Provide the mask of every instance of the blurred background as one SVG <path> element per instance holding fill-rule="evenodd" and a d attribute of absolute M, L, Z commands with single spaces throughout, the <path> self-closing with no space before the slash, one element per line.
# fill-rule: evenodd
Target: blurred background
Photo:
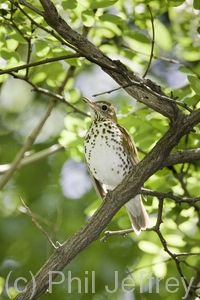
<path fill-rule="evenodd" d="M 47 26 L 41 16 L 24 6 L 16 7 L 10 0 L 0 4 L 0 21 L 1 51 L 0 66 L 0 182 L 21 149 L 48 109 L 51 98 L 58 100 L 33 144 L 28 150 L 17 169 L 0 192 L 0 300 L 14 298 L 17 292 L 14 286 L 16 278 L 22 277 L 28 281 L 38 271 L 53 252 L 53 248 L 31 219 L 20 198 L 24 201 L 51 239 L 62 243 L 77 231 L 92 215 L 101 203 L 94 190 L 84 162 L 83 150 L 84 136 L 90 122 L 90 117 L 85 115 L 88 109 L 82 100 L 83 96 L 95 100 L 106 100 L 113 103 L 118 113 L 119 123 L 127 129 L 133 137 L 139 150 L 140 159 L 153 148 L 169 127 L 169 121 L 165 118 L 142 104 L 138 103 L 122 90 L 118 90 L 109 94 L 105 93 L 119 86 L 97 66 L 80 57 L 63 60 L 59 57 L 74 53 L 67 45 L 63 45 Z M 151 51 L 152 41 L 152 24 L 151 15 L 146 4 L 149 4 L 153 17 L 155 34 L 154 57 L 147 76 L 161 86 L 167 94 L 172 93 L 193 109 L 199 108 L 200 91 L 199 80 L 200 68 L 199 3 L 190 1 L 132 1 L 126 0 L 94 1 L 86 0 L 80 1 L 53 1 L 58 11 L 75 31 L 86 34 L 88 39 L 112 59 L 118 59 L 141 77 L 146 71 Z M 185 294 L 184 286 L 174 262 L 164 250 L 161 241 L 155 232 L 149 231 L 136 236 L 133 232 L 125 237 L 117 236 L 111 237 L 104 243 L 97 240 L 77 256 L 64 270 L 65 282 L 52 286 L 52 293 L 46 293 L 40 299 L 117 299 L 122 300 L 149 299 L 181 299 Z M 164 200 L 162 232 L 168 246 L 173 253 L 199 253 L 199 204 L 193 205 L 184 204 L 180 205 L 169 199 Z M 192 164 L 182 164 L 161 170 L 152 176 L 145 184 L 146 188 L 163 192 L 171 191 L 181 197 L 199 197 L 199 161 Z M 187 255 L 180 266 L 189 283 L 191 278 L 198 279 L 200 261 L 198 255 Z M 199 148 L 199 124 L 195 131 L 184 137 L 173 151 Z M 115 230 L 131 228 L 125 208 L 121 208 L 106 229 Z M 157 220 L 158 202 L 157 197 L 149 197 L 145 205 L 150 217 L 152 227 Z M 166 289 L 166 280 L 171 277 L 177 278 L 179 284 L 175 293 Z M 42 61 L 42 64 L 19 70 L 12 70 L 23 64 Z M 129 293 L 123 290 L 121 285 L 125 277 L 129 278 L 125 282 L 130 284 Z M 68 283 L 70 276 L 80 278 L 82 285 L 73 279 L 70 291 Z M 19 291 L 25 289 L 26 281 L 22 280 L 18 282 Z M 61 95 L 69 103 L 62 103 L 54 95 Z M 30 4 L 42 10 L 37 1 L 32 0 Z M 119 288 L 110 294 L 105 287 L 114 290 L 117 281 Z M 9 296 L 5 284 L 9 274 Z M 92 95 L 105 92 L 95 99 Z M 91 287 L 95 280 L 95 294 Z M 159 285 L 156 279 L 164 278 Z M 52 59 L 47 65 L 44 59 Z M 155 278 L 150 282 L 152 271 Z M 57 282 L 63 279 L 58 275 Z"/>

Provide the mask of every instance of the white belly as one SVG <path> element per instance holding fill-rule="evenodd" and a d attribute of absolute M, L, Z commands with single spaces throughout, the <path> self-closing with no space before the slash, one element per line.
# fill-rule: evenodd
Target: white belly
<path fill-rule="evenodd" d="M 91 135 L 92 129 L 87 134 L 91 136 L 92 146 L 90 150 L 87 141 L 87 136 L 86 138 L 85 147 L 87 143 L 87 151 L 85 151 L 85 156 L 91 172 L 94 177 L 99 181 L 107 186 L 107 188 L 111 190 L 115 188 L 123 179 L 132 167 L 132 165 L 126 154 L 123 150 L 123 148 L 121 144 L 120 131 L 116 135 L 116 131 L 114 137 L 108 142 L 104 135 L 102 133 L 102 129 L 99 130 L 99 134 L 95 136 Z"/>

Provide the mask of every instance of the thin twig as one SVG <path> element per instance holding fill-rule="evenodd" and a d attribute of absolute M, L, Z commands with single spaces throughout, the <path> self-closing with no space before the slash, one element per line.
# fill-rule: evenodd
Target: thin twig
<path fill-rule="evenodd" d="M 65 77 L 63 81 L 59 87 L 58 90 L 58 94 L 60 94 L 64 89 L 69 79 L 73 76 L 76 69 L 76 67 L 74 66 L 70 66 Z"/>
<path fill-rule="evenodd" d="M 31 39 L 28 39 L 28 43 L 27 56 L 27 64 L 31 63 L 30 62 L 31 55 L 32 51 L 32 48 Z M 29 69 L 27 66 L 26 71 L 25 77 L 28 78 Z"/>
<path fill-rule="evenodd" d="M 200 74 L 199 74 L 187 63 L 180 61 L 176 59 L 164 57 L 154 55 L 153 58 L 158 60 L 165 61 L 170 63 L 177 64 L 181 65 L 188 69 L 193 73 L 200 79 Z M 130 51 L 134 53 L 139 54 L 145 56 L 149 56 L 149 54 L 139 51 L 134 50 L 128 46 L 124 44 L 120 44 L 120 47 L 122 47 L 129 50 Z"/>
<path fill-rule="evenodd" d="M 183 66 L 188 69 L 193 73 L 200 79 L 200 74 L 195 71 L 189 64 L 175 59 L 169 58 L 164 57 L 154 56 L 154 58 L 160 60 L 175 64 L 178 64 Z"/>
<path fill-rule="evenodd" d="M 152 36 L 151 51 L 149 60 L 146 71 L 145 72 L 143 76 L 141 77 L 145 78 L 150 68 L 152 60 L 154 56 L 154 52 L 155 36 L 154 20 L 151 9 L 149 5 L 147 5 L 148 11 L 149 9 L 151 23 L 152 25 Z"/>
<path fill-rule="evenodd" d="M 188 286 L 189 286 L 188 282 L 185 277 L 180 266 L 180 261 L 177 256 L 177 255 L 171 252 L 167 246 L 167 242 L 164 238 L 160 230 L 160 226 L 163 221 L 162 222 L 163 205 L 164 201 L 164 197 L 162 195 L 159 199 L 158 213 L 156 225 L 154 226 L 154 230 L 157 234 L 159 238 L 161 243 L 162 243 L 164 251 L 168 253 L 168 254 L 174 261 L 176 265 L 178 271 L 181 277 L 184 281 L 187 287 Z"/>
<path fill-rule="evenodd" d="M 17 168 L 18 169 L 20 169 L 24 167 L 39 161 L 53 154 L 62 150 L 66 150 L 68 148 L 66 147 L 61 146 L 63 145 L 57 144 L 56 145 L 52 145 L 52 146 L 48 148 L 35 153 L 31 154 L 27 156 L 27 153 L 25 153 L 25 157 L 22 158 Z M 0 165 L 0 174 L 2 174 L 9 170 L 11 168 L 12 164 L 2 164 L 4 165 Z"/>
<path fill-rule="evenodd" d="M 137 268 L 133 268 L 135 269 L 129 271 L 128 273 L 127 271 L 127 275 L 130 275 L 140 270 L 149 268 L 160 264 L 167 263 L 172 260 L 171 256 L 170 258 L 163 260 L 153 263 L 144 265 Z"/>
<path fill-rule="evenodd" d="M 156 232 L 162 244 L 164 249 L 174 261 L 176 265 L 176 267 L 179 273 L 181 278 L 183 278 L 184 282 L 185 282 L 186 286 L 189 286 L 189 284 L 184 275 L 180 266 L 181 261 L 178 259 L 177 255 L 171 252 L 167 246 L 167 243 L 162 234 L 160 230 L 161 229 L 155 229 Z"/>
<path fill-rule="evenodd" d="M 120 89 L 125 89 L 133 85 L 140 87 L 141 89 L 145 89 L 146 90 L 155 96 L 159 99 L 175 104 L 176 104 L 184 108 L 190 112 L 192 113 L 193 111 L 186 103 L 182 103 L 182 102 L 176 100 L 164 95 L 162 95 L 154 91 L 148 86 L 142 82 L 133 81 L 132 79 L 132 83 L 127 84 L 117 88 L 100 93 L 91 95 L 94 97 L 96 97 L 100 95 L 109 94 Z"/>
<path fill-rule="evenodd" d="M 42 88 L 39 87 L 34 84 L 28 79 L 23 76 L 14 74 L 12 73 L 8 73 L 11 75 L 15 78 L 22 80 L 28 83 L 33 87 L 33 91 L 44 94 L 50 96 L 54 99 L 68 106 L 73 109 L 73 112 L 78 113 L 84 116 L 91 117 L 87 113 L 79 109 L 66 100 L 63 96 L 57 93 L 55 93 L 46 89 Z"/>
<path fill-rule="evenodd" d="M 158 191 L 151 190 L 144 188 L 142 188 L 140 192 L 142 194 L 148 196 L 155 196 L 159 198 L 161 197 L 170 199 L 174 200 L 177 204 L 184 203 L 193 204 L 200 201 L 200 197 L 188 198 L 179 197 L 175 195 L 171 192 L 167 193 L 158 192 Z"/>
<path fill-rule="evenodd" d="M 129 87 L 129 84 L 126 84 L 126 85 L 116 88 L 114 88 L 114 89 L 103 92 L 96 94 L 91 95 L 94 97 L 95 97 L 106 94 L 109 94 L 115 91 L 119 90 L 123 88 Z"/>
<path fill-rule="evenodd" d="M 10 19 L 7 18 L 3 16 L 4 20 L 9 21 L 12 25 L 12 27 L 14 27 L 25 41 L 28 43 L 29 39 L 28 37 L 24 35 L 22 30 L 17 26 L 14 20 L 13 15 L 16 9 L 14 9 L 14 5 L 12 1 L 11 4 L 11 14 Z"/>
<path fill-rule="evenodd" d="M 62 56 L 47 58 L 43 60 L 30 63 L 21 65 L 16 67 L 11 68 L 2 70 L 0 70 L 0 75 L 7 74 L 13 72 L 17 72 L 23 69 L 29 68 L 41 65 L 47 64 L 53 62 L 64 60 L 68 59 L 81 57 L 81 55 L 76 53 L 73 54 L 63 55 Z"/>
<path fill-rule="evenodd" d="M 55 93 L 52 92 L 46 89 L 35 86 L 32 82 L 28 81 L 27 82 L 32 85 L 33 88 L 34 86 L 34 91 L 45 94 L 46 95 L 48 95 L 66 105 L 73 109 L 73 112 L 79 113 L 84 116 L 88 116 L 86 117 L 90 116 L 85 112 L 79 109 L 66 100 L 62 95 Z"/>
<path fill-rule="evenodd" d="M 33 11 L 38 15 L 42 16 L 45 14 L 40 10 L 36 8 L 36 7 L 32 5 L 28 2 L 24 0 L 19 0 L 20 4 L 21 4 L 27 7 L 31 10 Z"/>
<path fill-rule="evenodd" d="M 181 170 L 179 174 L 174 167 L 175 166 L 171 166 L 167 168 L 172 171 L 173 175 L 179 182 L 184 192 L 184 195 L 189 198 L 191 198 L 190 194 L 187 188 L 187 182 L 184 181 L 184 176 L 187 175 L 187 172 L 182 172 Z M 183 166 L 182 167 L 183 169 Z"/>
<path fill-rule="evenodd" d="M 153 231 L 157 231 L 156 232 L 160 230 L 160 226 L 163 222 L 162 217 L 163 209 L 164 197 L 162 196 L 163 197 L 158 197 L 159 201 L 158 209 L 157 220 L 155 225 L 153 229 L 155 230 Z"/>
<path fill-rule="evenodd" d="M 120 235 L 124 237 L 129 233 L 130 233 L 134 232 L 133 228 L 129 228 L 131 229 L 121 230 L 115 231 L 111 231 L 109 230 L 105 231 L 104 235 L 100 240 L 100 242 L 106 242 L 107 239 L 111 236 Z"/>
<path fill-rule="evenodd" d="M 174 254 L 175 255 L 178 257 L 179 256 L 200 256 L 200 252 L 184 252 L 180 253 Z"/>
<path fill-rule="evenodd" d="M 57 249 L 57 245 L 56 247 L 55 245 L 49 236 L 46 232 L 38 222 L 28 206 L 25 203 L 20 195 L 19 196 L 19 197 L 22 203 L 25 208 L 27 213 L 31 218 L 34 223 L 45 236 L 50 243 L 53 247 L 55 249 Z"/>

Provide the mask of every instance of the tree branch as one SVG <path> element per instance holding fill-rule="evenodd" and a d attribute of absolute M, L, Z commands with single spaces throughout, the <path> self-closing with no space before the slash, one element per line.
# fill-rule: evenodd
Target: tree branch
<path fill-rule="evenodd" d="M 25 157 L 23 157 L 18 165 L 17 169 L 20 169 L 28 165 L 32 164 L 41 160 L 59 151 L 66 149 L 66 148 L 59 144 L 55 144 L 57 145 L 52 145 L 52 146 L 48 148 L 32 154 L 31 155 L 27 155 L 27 153 L 25 153 Z M 4 173 L 9 170 L 12 166 L 12 164 L 3 164 L 5 165 L 0 165 L 0 174 L 3 173 Z"/>
<path fill-rule="evenodd" d="M 177 204 L 184 203 L 193 204 L 200 201 L 200 197 L 191 198 L 179 197 L 175 195 L 171 192 L 167 193 L 164 193 L 156 191 L 143 188 L 142 187 L 141 192 L 140 190 L 141 194 L 151 196 L 156 196 L 158 198 L 168 198 L 174 200 Z"/>
<path fill-rule="evenodd" d="M 56 57 L 47 58 L 43 60 L 37 61 L 30 63 L 25 64 L 15 67 L 7 69 L 1 70 L 0 71 L 0 75 L 6 74 L 10 74 L 12 72 L 17 72 L 21 70 L 26 69 L 33 67 L 50 63 L 58 61 L 63 60 L 74 58 L 80 57 L 80 55 L 75 53 L 74 54 L 70 54 Z"/>
<path fill-rule="evenodd" d="M 58 247 L 56 246 L 55 246 L 53 242 L 47 233 L 43 228 L 38 222 L 34 215 L 28 206 L 26 205 L 21 196 L 19 196 L 20 199 L 24 207 L 26 212 L 31 218 L 33 222 L 39 229 L 44 235 L 47 239 L 48 241 L 55 250 Z"/>
<path fill-rule="evenodd" d="M 150 68 L 152 60 L 154 56 L 154 52 L 155 36 L 154 20 L 153 15 L 151 9 L 149 5 L 147 5 L 148 11 L 149 9 L 151 23 L 152 27 L 152 36 L 151 51 L 149 60 L 146 71 L 145 72 L 143 76 L 143 78 L 145 78 Z"/>
<path fill-rule="evenodd" d="M 34 6 L 32 5 L 28 2 L 24 0 L 20 0 L 20 2 L 23 6 L 24 5 L 32 10 L 38 14 L 38 15 L 43 16 L 43 12 L 38 9 Z"/>
<path fill-rule="evenodd" d="M 182 163 L 192 163 L 198 160 L 200 160 L 200 148 L 196 148 L 198 149 L 193 149 L 180 151 L 173 153 L 172 153 L 167 157 L 165 162 L 163 163 L 163 167 L 169 166 Z"/>

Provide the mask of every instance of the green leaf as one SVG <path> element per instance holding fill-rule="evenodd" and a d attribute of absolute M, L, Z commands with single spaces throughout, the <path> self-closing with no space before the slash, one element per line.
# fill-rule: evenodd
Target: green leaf
<path fill-rule="evenodd" d="M 129 45 L 129 47 L 135 51 L 139 51 L 140 52 L 142 48 L 142 53 L 149 55 L 149 54 L 151 50 L 151 42 L 148 38 L 141 34 L 136 32 L 130 32 L 123 31 L 123 38 L 125 42 Z"/>
<path fill-rule="evenodd" d="M 13 39 L 8 39 L 6 42 L 7 46 L 10 51 L 12 50 L 15 51 L 19 44 L 19 42 L 17 40 Z"/>
<path fill-rule="evenodd" d="M 160 249 L 155 243 L 148 241 L 142 240 L 144 241 L 140 241 L 138 244 L 138 247 L 143 251 L 147 253 L 154 254 L 155 254 L 159 253 Z"/>
<path fill-rule="evenodd" d="M 77 145 L 77 135 L 76 133 L 64 130 L 61 133 L 61 135 L 59 139 L 59 143 L 64 146 L 73 146 Z"/>
<path fill-rule="evenodd" d="M 107 38 L 111 39 L 115 37 L 116 36 L 120 36 L 122 33 L 118 26 L 115 24 L 109 23 L 109 27 L 108 25 L 107 28 L 100 28 L 96 30 L 97 37 Z M 101 23 L 104 25 L 105 27 L 105 23 Z"/>
<path fill-rule="evenodd" d="M 126 22 L 118 16 L 110 14 L 105 14 L 99 17 L 100 21 L 104 22 L 108 22 L 113 23 L 118 25 L 122 25 L 126 24 Z"/>
<path fill-rule="evenodd" d="M 200 10 L 200 1 L 198 0 L 194 0 L 193 4 L 194 8 L 194 9 L 199 10 Z"/>
<path fill-rule="evenodd" d="M 165 235 L 165 238 L 168 244 L 174 247 L 174 246 L 177 247 L 182 247 L 186 244 L 184 240 L 183 242 L 182 236 L 181 236 L 177 234 L 169 234 Z"/>
<path fill-rule="evenodd" d="M 170 33 L 166 26 L 161 22 L 157 19 L 154 20 L 155 34 L 155 43 L 161 47 L 163 49 L 168 51 L 171 50 L 172 46 L 172 38 Z M 152 27 L 150 19 L 148 22 L 147 20 L 148 30 L 150 35 L 152 38 Z"/>
<path fill-rule="evenodd" d="M 36 84 L 45 80 L 47 76 L 46 72 L 40 71 L 42 72 L 38 72 L 34 75 L 36 76 L 33 76 L 32 80 L 34 84 Z"/>
<path fill-rule="evenodd" d="M 75 89 L 70 89 L 69 92 L 70 101 L 71 103 L 75 103 L 80 99 L 80 95 L 81 96 L 79 91 Z"/>
<path fill-rule="evenodd" d="M 81 15 L 83 23 L 86 27 L 90 27 L 94 24 L 95 20 L 95 16 L 93 12 L 94 11 L 88 10 L 84 10 Z"/>
<path fill-rule="evenodd" d="M 10 35 L 10 37 L 13 37 L 11 38 L 15 40 L 19 42 L 18 43 L 22 44 L 26 44 L 27 42 L 23 36 L 18 32 L 14 30 L 13 31 Z"/>
<path fill-rule="evenodd" d="M 171 6 L 178 6 L 182 5 L 185 1 L 186 0 L 167 0 L 168 4 Z"/>
<path fill-rule="evenodd" d="M 64 10 L 72 10 L 76 8 L 77 6 L 77 1 L 75 0 L 71 1 L 73 0 L 65 0 L 63 1 L 62 2 L 62 6 Z"/>
<path fill-rule="evenodd" d="M 152 262 L 153 266 L 152 268 L 154 273 L 156 276 L 157 277 L 165 277 L 167 272 L 166 262 L 165 264 L 165 262 L 161 262 L 161 258 L 160 256 L 156 256 L 153 260 Z"/>
<path fill-rule="evenodd" d="M 2 277 L 0 277 L 0 296 L 2 294 L 4 287 L 5 279 Z"/>
<path fill-rule="evenodd" d="M 67 62 L 69 64 L 76 67 L 80 67 L 82 65 L 81 61 L 77 58 L 70 58 L 72 59 L 68 59 Z"/>
<path fill-rule="evenodd" d="M 9 11 L 4 9 L 0 9 L 0 14 L 1 16 L 5 16 L 9 13 L 11 13 Z"/>
<path fill-rule="evenodd" d="M 188 79 L 191 85 L 191 87 L 195 92 L 196 94 L 200 95 L 200 81 L 197 77 L 193 76 L 188 76 Z"/>
<path fill-rule="evenodd" d="M 78 119 L 72 116 L 68 115 L 65 119 L 64 121 L 66 129 L 69 131 L 77 132 L 76 133 L 77 135 L 78 128 L 79 128 L 83 129 L 84 127 L 84 121 L 80 119 Z"/>
<path fill-rule="evenodd" d="M 190 62 L 195 61 L 199 61 L 199 51 L 197 49 L 193 48 L 187 48 L 186 51 L 183 51 L 183 56 L 186 61 L 192 61 Z"/>
<path fill-rule="evenodd" d="M 150 43 L 150 39 L 148 38 L 143 34 L 139 33 L 135 31 L 126 31 L 126 30 L 123 32 L 125 36 L 132 38 L 132 39 L 141 43 L 145 43 L 148 44 Z"/>
<path fill-rule="evenodd" d="M 8 61 L 9 62 L 9 66 L 11 66 L 11 60 L 13 64 L 14 63 L 15 63 L 20 61 L 20 57 L 19 57 L 18 53 L 10 51 L 6 49 L 2 49 L 1 52 L 1 57 Z"/>
<path fill-rule="evenodd" d="M 6 81 L 6 79 L 10 76 L 6 74 L 2 75 L 0 77 L 0 83 L 2 83 Z M 1 66 L 1 65 L 0 64 L 0 66 Z"/>
<path fill-rule="evenodd" d="M 94 9 L 95 8 L 103 8 L 111 6 L 117 2 L 119 0 L 105 0 L 107 1 L 103 0 L 99 0 L 95 1 L 91 0 L 91 5 L 90 7 Z"/>
<path fill-rule="evenodd" d="M 183 100 L 187 105 L 191 106 L 195 106 L 199 101 L 199 96 L 196 94 L 197 95 L 189 96 Z"/>
<path fill-rule="evenodd" d="M 37 55 L 38 57 L 42 57 L 46 56 L 49 53 L 50 49 L 49 44 L 45 41 L 39 40 L 36 42 L 36 47 Z"/>

